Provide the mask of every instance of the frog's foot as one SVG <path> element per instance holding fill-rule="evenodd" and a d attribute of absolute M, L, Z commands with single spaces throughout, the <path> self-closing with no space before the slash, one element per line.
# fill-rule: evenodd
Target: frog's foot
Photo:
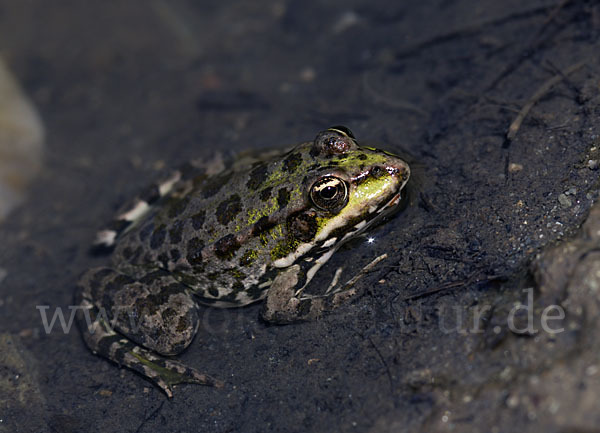
<path fill-rule="evenodd" d="M 138 372 L 152 381 L 164 391 L 168 397 L 172 398 L 172 386 L 183 383 L 196 384 L 221 388 L 225 385 L 223 382 L 175 360 L 169 359 L 155 354 L 139 346 L 129 343 L 132 347 L 128 349 L 124 356 L 124 364 L 128 367 Z"/>
<path fill-rule="evenodd" d="M 296 289 L 299 281 L 300 266 L 294 265 L 277 276 L 269 289 L 266 301 L 263 306 L 261 316 L 266 322 L 283 324 L 306 320 L 312 320 L 321 316 L 324 312 L 333 310 L 346 302 L 362 293 L 354 287 L 357 281 L 374 268 L 378 263 L 387 258 L 387 253 L 376 258 L 366 266 L 356 275 L 340 287 L 336 288 L 340 272 L 335 273 L 334 279 L 324 295 L 307 295 L 302 293 L 302 289 Z"/>
<path fill-rule="evenodd" d="M 141 275 L 136 279 L 109 268 L 99 268 L 88 271 L 81 279 L 80 306 L 77 317 L 85 342 L 93 352 L 131 369 L 146 377 L 155 383 L 170 397 L 172 396 L 171 386 L 180 383 L 193 383 L 221 387 L 223 383 L 167 357 L 183 351 L 191 342 L 196 332 L 199 321 L 196 304 L 187 292 L 187 288 L 173 279 L 171 275 L 162 271 L 154 271 Z"/>
<path fill-rule="evenodd" d="M 85 342 L 95 353 L 103 356 L 120 365 L 135 371 L 153 382 L 164 391 L 169 398 L 173 397 L 172 385 L 184 383 L 190 383 L 218 387 L 223 387 L 223 382 L 187 366 L 182 363 L 156 354 L 136 344 L 114 331 L 97 313 L 97 309 L 87 309 L 89 319 L 79 320 Z M 87 310 L 80 310 L 85 316 Z"/>

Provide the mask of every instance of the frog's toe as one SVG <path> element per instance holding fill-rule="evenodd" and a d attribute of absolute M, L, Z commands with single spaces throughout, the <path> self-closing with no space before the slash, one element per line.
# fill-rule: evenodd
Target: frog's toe
<path fill-rule="evenodd" d="M 125 340 L 120 340 L 118 363 L 132 369 L 153 382 L 162 389 L 170 399 L 173 395 L 172 386 L 184 383 L 196 384 L 220 388 L 224 386 L 223 382 L 186 365 L 180 362 L 157 355 L 152 352 Z"/>
<path fill-rule="evenodd" d="M 221 388 L 225 385 L 223 382 L 206 374 L 201 373 L 197 370 L 177 361 L 158 356 L 138 346 L 137 346 L 125 355 L 124 360 L 128 367 L 133 369 L 149 379 L 162 389 L 169 398 L 173 397 L 172 386 L 184 383 L 196 384 Z"/>
<path fill-rule="evenodd" d="M 166 359 L 164 365 L 164 366 L 169 372 L 170 385 L 175 385 L 181 383 L 189 383 L 215 387 L 220 388 L 224 387 L 224 382 L 221 381 L 206 374 L 201 373 L 196 369 L 189 367 L 177 361 Z"/>

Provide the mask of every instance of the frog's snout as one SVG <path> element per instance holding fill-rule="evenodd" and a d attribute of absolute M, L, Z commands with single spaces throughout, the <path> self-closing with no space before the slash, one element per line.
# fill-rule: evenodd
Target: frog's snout
<path fill-rule="evenodd" d="M 387 171 L 397 184 L 397 188 L 398 190 L 402 189 L 407 182 L 410 176 L 410 167 L 404 160 L 397 159 L 389 162 L 386 166 Z"/>

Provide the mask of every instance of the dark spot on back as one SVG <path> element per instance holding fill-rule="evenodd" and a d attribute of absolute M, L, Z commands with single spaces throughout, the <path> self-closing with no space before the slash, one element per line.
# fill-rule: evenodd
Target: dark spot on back
<path fill-rule="evenodd" d="M 153 232 L 151 237 L 150 240 L 150 246 L 152 249 L 156 249 L 160 247 L 163 243 L 166 237 L 166 228 L 164 224 L 162 224 Z"/>
<path fill-rule="evenodd" d="M 267 231 L 272 228 L 276 225 L 276 223 L 271 221 L 270 220 L 268 216 L 264 216 L 259 219 L 259 220 L 255 222 L 252 228 L 252 234 L 253 236 L 257 236 Z"/>
<path fill-rule="evenodd" d="M 163 277 L 167 276 L 167 273 L 163 270 L 159 269 L 148 273 L 143 276 L 143 277 L 139 279 L 139 282 L 144 284 L 147 285 L 151 285 L 154 281 Z"/>
<path fill-rule="evenodd" d="M 196 266 L 202 264 L 202 251 L 204 247 L 204 243 L 201 239 L 196 237 L 187 242 L 187 253 L 186 258 L 188 262 L 192 265 Z"/>
<path fill-rule="evenodd" d="M 366 154 L 362 154 L 362 153 L 360 154 L 356 157 L 360 160 L 364 160 L 363 161 L 367 159 L 367 155 Z"/>
<path fill-rule="evenodd" d="M 220 239 L 214 244 L 215 254 L 220 258 L 224 259 L 232 257 L 235 252 L 240 248 L 240 245 L 236 238 L 234 234 L 229 234 Z"/>
<path fill-rule="evenodd" d="M 128 246 L 124 248 L 122 252 L 123 257 L 127 260 L 129 260 L 133 254 L 133 251 L 131 247 Z"/>
<path fill-rule="evenodd" d="M 105 278 L 114 273 L 114 271 L 107 268 L 103 268 L 98 271 L 94 273 L 89 280 L 89 282 L 92 293 L 97 293 L 102 286 L 103 288 Z"/>
<path fill-rule="evenodd" d="M 296 239 L 307 242 L 313 239 L 317 231 L 316 212 L 311 211 L 299 213 L 291 216 L 288 222 L 290 231 Z"/>
<path fill-rule="evenodd" d="M 290 198 L 290 193 L 287 188 L 282 188 L 278 191 L 277 202 L 280 210 L 286 207 L 289 202 Z"/>
<path fill-rule="evenodd" d="M 172 227 L 169 231 L 169 239 L 171 244 L 177 244 L 181 242 L 182 238 L 182 233 L 183 225 L 182 221 L 175 221 Z"/>
<path fill-rule="evenodd" d="M 190 200 L 190 197 L 184 197 L 180 199 L 172 199 L 169 203 L 169 209 L 168 214 L 170 218 L 175 218 L 181 214 L 186 208 Z"/>
<path fill-rule="evenodd" d="M 288 157 L 284 159 L 282 167 L 283 170 L 291 174 L 295 172 L 302 162 L 302 155 L 298 153 L 293 153 L 288 156 Z"/>
<path fill-rule="evenodd" d="M 180 259 L 181 255 L 179 250 L 177 249 L 172 249 L 170 252 L 171 260 L 174 262 L 178 261 Z"/>
<path fill-rule="evenodd" d="M 272 187 L 267 187 L 261 191 L 259 196 L 260 198 L 263 202 L 269 200 L 270 196 L 271 198 Z"/>
<path fill-rule="evenodd" d="M 227 199 L 221 202 L 218 206 L 216 212 L 216 217 L 217 221 L 224 225 L 226 225 L 233 221 L 242 209 L 240 197 L 238 194 L 233 194 Z"/>
<path fill-rule="evenodd" d="M 258 189 L 267 178 L 268 170 L 266 164 L 262 163 L 259 165 L 250 172 L 249 179 L 246 184 L 247 188 L 248 188 L 254 191 Z"/>
<path fill-rule="evenodd" d="M 204 197 L 207 198 L 214 196 L 220 189 L 228 183 L 230 176 L 220 175 L 222 176 L 214 176 L 210 178 L 206 179 L 204 183 L 201 188 Z"/>
<path fill-rule="evenodd" d="M 163 268 L 167 268 L 168 263 L 169 261 L 169 257 L 167 253 L 161 253 L 157 258 L 163 267 Z"/>
<path fill-rule="evenodd" d="M 195 230 L 197 230 L 201 229 L 204 223 L 205 219 L 205 212 L 206 211 L 202 210 L 191 217 L 192 225 Z"/>

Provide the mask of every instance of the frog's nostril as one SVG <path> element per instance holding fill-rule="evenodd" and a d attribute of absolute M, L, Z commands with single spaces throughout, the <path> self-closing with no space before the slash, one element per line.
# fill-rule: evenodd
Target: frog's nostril
<path fill-rule="evenodd" d="M 384 173 L 383 169 L 381 167 L 377 166 L 376 166 L 372 168 L 370 173 L 373 177 L 377 178 L 381 177 Z"/>

